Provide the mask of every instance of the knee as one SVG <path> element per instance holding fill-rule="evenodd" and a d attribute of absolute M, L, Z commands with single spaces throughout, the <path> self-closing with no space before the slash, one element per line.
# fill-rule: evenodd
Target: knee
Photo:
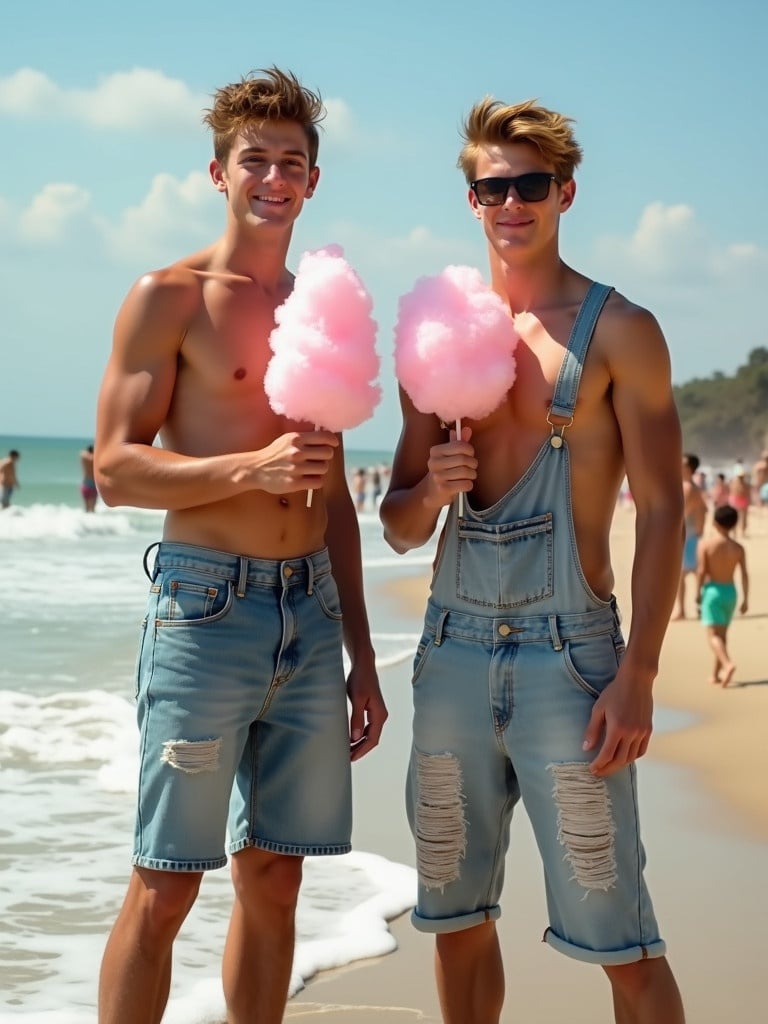
<path fill-rule="evenodd" d="M 666 962 L 664 957 L 641 960 L 623 965 L 604 966 L 603 968 L 613 988 L 629 999 L 636 999 L 649 988 L 653 986 L 660 971 L 666 970 Z"/>
<path fill-rule="evenodd" d="M 257 894 L 260 903 L 268 902 L 277 907 L 291 910 L 295 908 L 302 879 L 303 857 L 269 853 L 255 848 L 247 848 L 234 855 L 232 859 L 232 879 L 236 895 L 241 902 L 250 900 Z"/>
<path fill-rule="evenodd" d="M 161 942 L 174 937 L 197 897 L 202 876 L 198 873 L 155 872 L 143 871 L 137 875 L 129 890 L 128 902 L 135 920 L 144 936 L 156 936 Z"/>

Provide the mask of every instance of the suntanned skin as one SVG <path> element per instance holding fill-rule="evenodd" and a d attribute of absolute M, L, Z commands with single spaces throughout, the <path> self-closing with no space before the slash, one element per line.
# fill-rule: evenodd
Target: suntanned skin
<path fill-rule="evenodd" d="M 733 584 L 737 567 L 741 578 L 742 600 L 738 609 L 743 616 L 748 610 L 749 580 L 745 548 L 731 537 L 731 530 L 714 521 L 712 535 L 699 541 L 697 552 L 697 567 L 696 576 L 698 603 L 701 603 L 701 591 L 705 583 Z M 728 626 L 708 625 L 707 629 L 709 643 L 714 655 L 714 667 L 709 682 L 727 687 L 733 678 L 736 668 L 730 657 L 727 647 Z"/>
<path fill-rule="evenodd" d="M 683 503 L 684 521 L 688 526 L 691 532 L 699 536 L 703 535 L 708 510 L 705 498 L 701 490 L 693 480 L 693 471 L 684 458 L 682 464 L 683 488 Z M 675 608 L 672 618 L 674 622 L 685 618 L 686 575 L 696 570 L 681 569 Z"/>
<path fill-rule="evenodd" d="M 309 166 L 308 143 L 300 124 L 268 120 L 240 135 L 224 165 L 213 160 L 210 169 L 213 184 L 227 198 L 227 224 L 222 238 L 204 250 L 141 278 L 130 291 L 116 319 L 113 348 L 99 397 L 95 469 L 98 488 L 106 504 L 168 509 L 162 538 L 262 558 L 287 559 L 328 547 L 344 613 L 344 641 L 352 663 L 347 685 L 351 705 L 350 756 L 355 761 L 376 746 L 387 714 L 378 684 L 364 601 L 358 522 L 345 477 L 342 437 L 274 414 L 262 387 L 275 311 L 291 292 L 294 277 L 284 267 L 294 221 L 317 185 L 319 170 Z M 302 860 L 248 847 L 231 858 L 235 902 L 222 971 L 230 1024 L 282 1021 L 293 952 L 294 913 Z M 126 900 L 109 941 L 101 973 L 100 1024 L 154 1024 L 161 1019 L 170 984 L 171 944 L 197 893 L 201 875 L 134 869 Z M 307 509 L 307 490 L 313 490 L 312 506 Z"/>
<path fill-rule="evenodd" d="M 586 580 L 600 599 L 610 598 L 614 582 L 609 549 L 610 524 L 625 471 L 636 508 L 636 549 L 632 573 L 632 622 L 625 656 L 616 676 L 597 701 L 584 740 L 586 749 L 595 751 L 591 771 L 605 777 L 645 754 L 652 730 L 652 683 L 657 673 L 660 649 L 677 588 L 683 533 L 682 496 L 680 484 L 681 436 L 672 394 L 668 350 L 654 316 L 614 292 L 600 317 L 586 361 L 573 423 L 565 432 L 571 464 L 572 501 L 577 545 Z M 562 262 L 558 249 L 558 220 L 574 201 L 574 181 L 552 186 L 547 201 L 525 204 L 512 188 L 503 207 L 481 207 L 470 190 L 469 202 L 487 237 L 492 287 L 509 306 L 520 340 L 516 349 L 517 379 L 499 408 L 483 421 L 462 421 L 462 439 L 445 430 L 434 416 L 419 413 L 401 389 L 403 427 L 381 516 L 389 544 L 400 553 L 423 544 L 433 535 L 440 511 L 461 492 L 472 492 L 473 507 L 484 508 L 497 501 L 520 479 L 550 432 L 547 417 L 565 347 L 578 309 L 591 282 Z M 438 985 L 445 1024 L 491 1024 L 499 1019 L 505 983 L 494 923 L 435 937 Z M 604 968 L 612 984 L 616 1024 L 682 1024 L 684 1011 L 666 958 Z M 483 147 L 474 177 L 514 176 L 532 171 L 553 171 L 536 148 L 524 142 Z M 482 970 L 483 985 L 474 983 Z"/>
<path fill-rule="evenodd" d="M 16 465 L 17 457 L 10 455 L 0 460 L 0 486 L 4 488 L 9 488 L 16 489 L 20 486 L 16 472 Z M 9 502 L 3 500 L 1 508 L 5 509 L 9 507 Z"/>

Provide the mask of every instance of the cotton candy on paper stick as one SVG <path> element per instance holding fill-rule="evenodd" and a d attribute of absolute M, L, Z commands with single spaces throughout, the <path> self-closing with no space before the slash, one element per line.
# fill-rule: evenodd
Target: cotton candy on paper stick
<path fill-rule="evenodd" d="M 372 300 L 357 274 L 345 260 L 340 246 L 333 245 L 303 255 L 298 267 L 293 290 L 288 298 L 275 312 L 276 326 L 268 339 L 273 352 L 264 379 L 265 392 L 274 411 L 291 419 L 314 423 L 315 427 L 337 432 L 355 427 L 371 416 L 381 397 L 381 388 L 375 383 L 381 363 L 375 349 L 377 325 L 371 316 Z M 307 507 L 311 506 L 312 490 L 307 495 Z"/>
<path fill-rule="evenodd" d="M 483 419 L 498 406 L 515 380 L 516 365 L 513 353 L 518 339 L 509 311 L 500 297 L 485 284 L 479 271 L 473 267 L 452 265 L 437 275 L 419 278 L 410 292 L 400 298 L 395 337 L 395 370 L 398 380 L 420 412 L 438 415 L 443 422 L 455 422 L 457 438 L 461 436 L 462 418 Z M 462 494 L 459 494 L 459 515 L 463 512 Z"/>

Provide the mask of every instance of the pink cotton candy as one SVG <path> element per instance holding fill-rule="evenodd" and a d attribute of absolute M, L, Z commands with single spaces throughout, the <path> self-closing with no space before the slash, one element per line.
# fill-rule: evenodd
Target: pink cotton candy
<path fill-rule="evenodd" d="M 498 406 L 515 380 L 516 365 L 513 353 L 518 340 L 509 311 L 499 296 L 486 286 L 479 271 L 467 266 L 448 266 L 439 274 L 419 279 L 410 293 L 401 297 L 395 335 L 395 370 L 398 380 L 420 412 L 437 414 L 445 423 L 452 423 L 463 418 L 482 419 Z"/>
<path fill-rule="evenodd" d="M 273 353 L 264 378 L 265 391 L 274 411 L 291 419 L 305 422 L 336 432 L 355 427 L 371 416 L 381 397 L 381 388 L 374 383 L 379 371 L 380 361 L 375 348 L 377 325 L 371 316 L 372 300 L 355 272 L 344 259 L 342 247 L 334 245 L 302 255 L 292 293 L 275 312 L 276 326 L 269 339 Z"/>

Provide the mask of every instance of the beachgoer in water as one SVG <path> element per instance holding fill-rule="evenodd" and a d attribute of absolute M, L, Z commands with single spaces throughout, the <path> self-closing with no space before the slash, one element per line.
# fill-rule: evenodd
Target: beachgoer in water
<path fill-rule="evenodd" d="M 6 457 L 0 460 L 0 506 L 3 510 L 9 508 L 14 490 L 20 487 L 15 466 L 20 458 L 19 450 L 11 449 Z"/>
<path fill-rule="evenodd" d="M 95 481 L 94 474 L 94 449 L 93 445 L 89 445 L 80 452 L 80 457 L 82 473 L 82 479 L 80 489 L 81 496 L 83 500 L 85 511 L 89 513 L 94 512 L 98 497 L 98 492 Z"/>

